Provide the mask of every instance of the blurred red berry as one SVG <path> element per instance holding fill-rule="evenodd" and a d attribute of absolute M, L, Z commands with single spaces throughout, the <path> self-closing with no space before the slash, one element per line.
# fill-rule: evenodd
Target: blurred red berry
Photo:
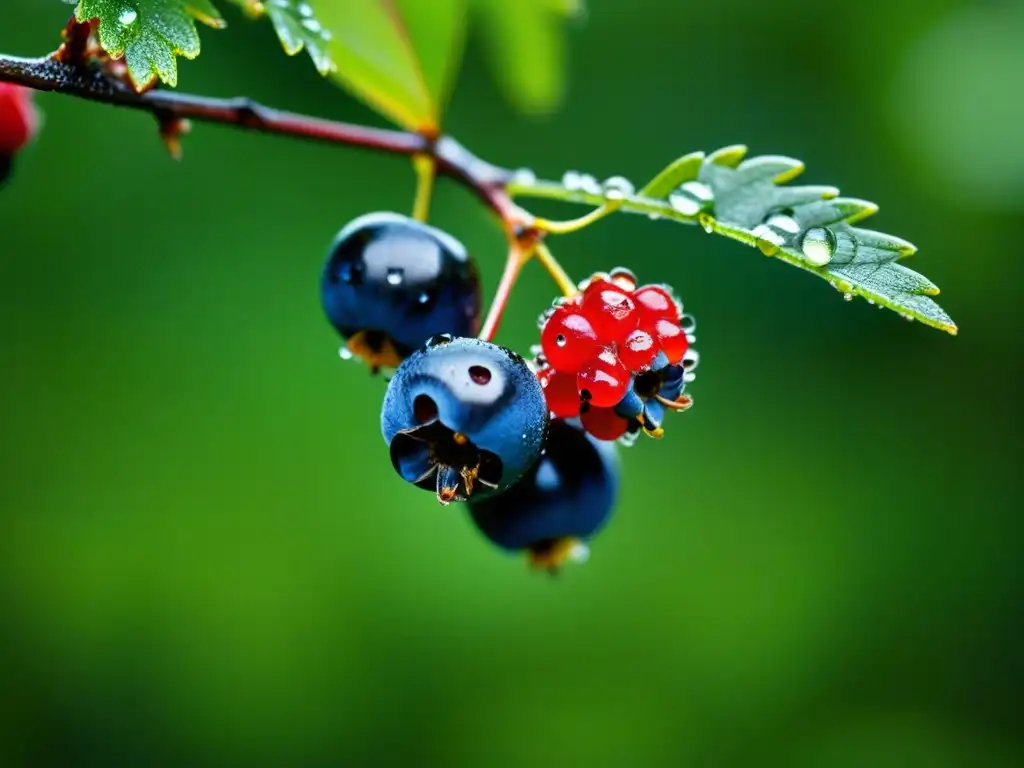
<path fill-rule="evenodd" d="M 38 127 L 39 120 L 37 111 L 32 101 L 32 90 L 7 83 L 0 83 L 0 154 L 12 156 L 22 149 L 34 135 Z"/>
<path fill-rule="evenodd" d="M 629 424 L 628 419 L 619 416 L 613 408 L 588 407 L 581 415 L 580 420 L 584 429 L 595 438 L 604 441 L 613 441 L 623 436 L 627 431 Z"/>

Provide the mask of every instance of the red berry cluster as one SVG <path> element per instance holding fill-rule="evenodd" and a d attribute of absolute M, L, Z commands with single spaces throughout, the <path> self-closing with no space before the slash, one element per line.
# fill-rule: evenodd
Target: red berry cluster
<path fill-rule="evenodd" d="M 543 359 L 538 373 L 552 414 L 560 418 L 580 417 L 585 429 L 599 439 L 612 440 L 619 438 L 628 430 L 628 419 L 617 413 L 614 408 L 628 395 L 636 377 L 650 371 L 653 365 L 675 365 L 681 362 L 688 348 L 687 336 L 681 325 L 680 308 L 669 287 L 662 285 L 637 286 L 636 277 L 626 269 L 594 275 L 575 296 L 559 305 L 542 320 L 541 343 Z"/>

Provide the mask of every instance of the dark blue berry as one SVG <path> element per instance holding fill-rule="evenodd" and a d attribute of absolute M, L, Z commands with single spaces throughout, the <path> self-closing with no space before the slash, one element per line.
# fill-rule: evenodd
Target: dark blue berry
<path fill-rule="evenodd" d="M 477 268 L 461 242 L 443 231 L 398 214 L 381 212 L 363 215 L 346 225 L 337 235 L 321 276 L 321 297 L 324 311 L 352 353 L 364 359 L 373 369 L 396 366 L 433 335 L 443 333 L 465 336 L 475 335 L 479 329 L 481 298 Z"/>
<path fill-rule="evenodd" d="M 541 454 L 548 425 L 548 411 L 541 385 L 524 360 L 512 351 L 479 339 L 436 336 L 400 365 L 388 385 L 381 416 L 383 437 L 388 445 L 393 466 L 404 479 L 424 489 L 436 491 L 440 503 L 484 497 L 507 490 L 534 465 Z"/>
<path fill-rule="evenodd" d="M 618 487 L 617 462 L 613 444 L 594 439 L 572 423 L 562 420 L 551 421 L 544 452 L 538 463 L 513 488 L 498 496 L 479 500 L 471 499 L 468 505 L 473 520 L 480 531 L 497 546 L 512 551 L 526 550 L 535 565 L 556 569 L 572 554 L 574 546 L 590 538 L 606 524 L 614 505 Z"/>

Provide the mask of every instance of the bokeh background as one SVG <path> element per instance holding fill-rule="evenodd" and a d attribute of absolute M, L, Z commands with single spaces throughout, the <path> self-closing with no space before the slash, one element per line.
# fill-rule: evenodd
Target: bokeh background
<path fill-rule="evenodd" d="M 941 301 L 962 328 L 957 339 L 856 302 L 847 304 L 821 281 L 695 229 L 623 215 L 555 245 L 574 275 L 619 264 L 675 285 L 698 318 L 697 408 L 669 424 L 667 438 L 628 450 L 620 507 L 586 564 L 552 581 L 488 546 L 457 508 L 446 509 L 395 478 L 377 427 L 384 383 L 336 357 L 337 341 L 318 310 L 318 273 L 328 242 L 343 222 L 370 209 L 408 210 L 413 190 L 408 165 L 394 158 L 197 125 L 180 164 L 169 160 L 147 116 L 55 96 L 41 96 L 47 126 L 0 197 L 2 372 L 0 379 L 0 764 L 20 765 L 525 765 L 997 767 L 1024 764 L 1019 514 L 1021 229 L 1024 200 L 1023 14 L 1020 3 L 970 0 L 748 1 L 591 0 L 588 21 L 567 28 L 568 95 L 557 114 L 523 117 L 496 88 L 481 37 L 472 36 L 447 128 L 485 158 L 557 178 L 567 168 L 645 179 L 678 154 L 737 142 L 806 160 L 808 182 L 836 184 L 883 207 L 869 225 L 907 237 L 921 248 L 911 264 L 945 288 Z M 216 95 L 247 94 L 277 106 L 378 125 L 382 121 L 296 59 L 282 57 L 270 28 L 229 13 L 229 32 L 203 31 L 203 56 L 181 66 L 181 88 Z M 493 287 L 503 258 L 503 239 L 467 192 L 444 185 L 435 202 L 435 220 L 468 242 Z M 51 49 L 68 10 L 58 2 L 6 2 L 0 50 L 31 56 Z M 554 292 L 536 268 L 515 295 L 500 340 L 524 350 L 536 340 L 535 317 Z"/>

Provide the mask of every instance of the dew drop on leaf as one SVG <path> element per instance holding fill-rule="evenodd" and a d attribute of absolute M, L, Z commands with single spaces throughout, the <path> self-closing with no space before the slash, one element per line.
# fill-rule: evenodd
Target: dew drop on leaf
<path fill-rule="evenodd" d="M 766 220 L 766 225 L 780 232 L 795 235 L 799 233 L 800 229 L 799 223 L 791 216 L 780 214 L 773 214 Z"/>
<path fill-rule="evenodd" d="M 784 244 L 784 239 L 778 232 L 766 225 L 762 224 L 755 227 L 751 234 L 756 238 L 755 244 L 762 253 L 767 256 L 773 256 L 778 253 L 780 249 Z"/>
<path fill-rule="evenodd" d="M 516 170 L 513 174 L 512 182 L 514 183 L 529 186 L 533 185 L 537 179 L 536 173 L 532 169 L 523 167 Z"/>
<path fill-rule="evenodd" d="M 835 253 L 837 245 L 836 235 L 830 229 L 822 227 L 813 227 L 806 232 L 802 240 L 801 249 L 805 258 L 813 265 L 819 267 L 827 265 L 832 259 Z"/>
<path fill-rule="evenodd" d="M 339 356 L 341 360 L 346 361 L 350 361 L 354 359 L 354 353 L 346 346 L 344 345 L 339 348 Z"/>
<path fill-rule="evenodd" d="M 138 17 L 137 11 L 132 8 L 125 8 L 119 12 L 118 21 L 123 27 L 128 27 L 135 23 Z"/>
<path fill-rule="evenodd" d="M 846 301 L 852 301 L 853 297 L 853 293 L 844 293 L 843 298 Z"/>
<path fill-rule="evenodd" d="M 635 188 L 632 182 L 628 179 L 622 176 L 611 176 L 602 183 L 602 190 L 605 196 L 610 199 L 622 199 L 630 196 L 634 194 Z"/>
<path fill-rule="evenodd" d="M 307 3 L 300 3 L 296 9 L 298 13 L 302 16 L 306 18 L 311 18 L 313 15 L 313 10 L 311 6 Z"/>
<path fill-rule="evenodd" d="M 313 18 L 307 18 L 302 21 L 302 26 L 310 32 L 314 34 L 322 34 L 323 29 L 319 22 Z"/>

